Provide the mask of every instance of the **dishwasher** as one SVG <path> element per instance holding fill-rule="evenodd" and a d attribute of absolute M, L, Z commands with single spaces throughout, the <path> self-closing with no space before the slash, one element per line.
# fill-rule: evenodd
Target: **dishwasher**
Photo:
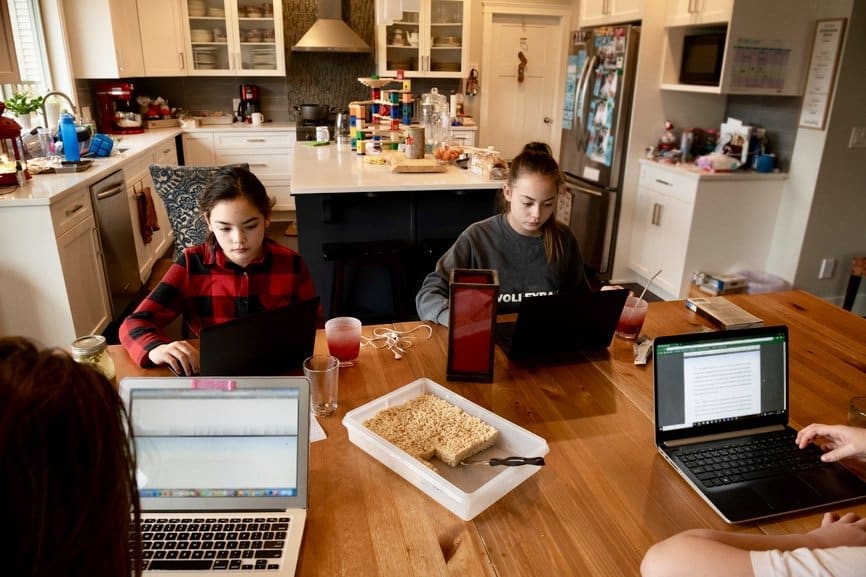
<path fill-rule="evenodd" d="M 134 238 L 134 230 L 123 170 L 119 170 L 90 186 L 103 255 L 103 261 L 112 301 L 112 319 L 118 321 L 139 294 L 143 286 L 140 276 Z"/>

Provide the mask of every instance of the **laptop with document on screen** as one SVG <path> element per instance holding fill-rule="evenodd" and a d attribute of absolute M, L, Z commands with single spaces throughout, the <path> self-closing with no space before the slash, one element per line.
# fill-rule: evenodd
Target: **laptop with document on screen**
<path fill-rule="evenodd" d="M 294 575 L 303 535 L 308 499 L 309 403 L 309 381 L 303 377 L 239 377 L 232 379 L 200 379 L 185 377 L 140 377 L 123 379 L 119 387 L 134 429 L 144 546 L 143 575 L 169 574 L 183 576 L 222 575 L 261 570 L 280 577 Z"/>
<path fill-rule="evenodd" d="M 796 431 L 789 426 L 788 330 L 785 326 L 755 328 L 656 337 L 653 346 L 655 417 L 655 441 L 659 451 L 697 493 L 728 523 L 738 523 L 845 502 L 866 496 L 866 483 L 840 464 L 820 462 L 821 451 L 815 444 L 801 450 L 795 443 Z"/>

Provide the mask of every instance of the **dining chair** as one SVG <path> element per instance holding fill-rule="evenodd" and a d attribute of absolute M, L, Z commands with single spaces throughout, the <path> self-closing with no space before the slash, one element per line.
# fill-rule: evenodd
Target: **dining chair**
<path fill-rule="evenodd" d="M 155 164 L 150 166 L 150 172 L 156 192 L 165 206 L 169 222 L 175 237 L 174 261 L 181 255 L 184 248 L 204 242 L 207 235 L 206 225 L 198 212 L 197 205 L 199 198 L 206 187 L 214 177 L 225 166 L 180 166 Z M 248 164 L 236 164 L 228 166 L 238 166 L 249 170 Z"/>

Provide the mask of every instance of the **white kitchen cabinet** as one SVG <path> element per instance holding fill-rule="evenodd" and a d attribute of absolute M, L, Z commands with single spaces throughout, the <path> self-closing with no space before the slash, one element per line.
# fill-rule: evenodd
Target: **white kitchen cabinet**
<path fill-rule="evenodd" d="M 790 95 L 802 95 L 813 25 L 811 0 L 764 0 L 757 2 L 742 0 L 668 0 L 664 43 L 662 53 L 662 90 L 723 94 Z M 708 32 L 724 32 L 726 36 L 720 81 L 712 85 L 681 84 L 680 76 L 685 37 Z"/>
<path fill-rule="evenodd" d="M 727 273 L 742 270 L 765 270 L 770 247 L 773 227 L 784 182 L 784 175 L 744 173 L 710 174 L 675 166 L 660 165 L 650 161 L 642 161 L 635 212 L 632 224 L 629 266 L 644 283 L 661 268 L 661 273 L 653 283 L 652 290 L 665 299 L 677 299 L 686 297 L 693 272 Z"/>
<path fill-rule="evenodd" d="M 83 186 L 70 191 L 50 206 L 42 205 L 4 206 L 0 212 L 0 244 L 15 249 L 4 251 L 0 259 L 0 295 L 0 334 L 27 336 L 38 340 L 42 345 L 66 347 L 78 336 L 101 333 L 111 320 L 110 300 L 102 259 L 100 243 L 89 188 Z"/>
<path fill-rule="evenodd" d="M 0 84 L 18 84 L 20 81 L 16 51 L 12 32 L 7 3 L 0 1 Z"/>
<path fill-rule="evenodd" d="M 216 163 L 214 147 L 214 136 L 213 132 L 201 131 L 195 132 L 185 132 L 182 136 L 182 145 L 183 149 L 184 165 L 189 166 L 212 166 Z"/>
<path fill-rule="evenodd" d="M 248 131 L 233 130 L 214 132 L 214 148 L 217 164 L 226 164 L 247 163 L 254 174 L 260 179 L 270 196 L 275 197 L 277 201 L 274 211 L 291 211 L 295 209 L 294 200 L 291 194 L 291 179 L 293 156 L 296 138 L 296 131 L 257 131 L 253 129 Z"/>
<path fill-rule="evenodd" d="M 64 3 L 64 11 L 74 76 L 78 78 L 124 78 L 144 75 L 144 63 L 136 0 L 76 0 Z"/>
<path fill-rule="evenodd" d="M 173 76 L 182 76 L 188 74 L 188 66 L 181 13 L 181 3 L 177 0 L 138 0 L 137 6 L 143 58 L 144 76 L 150 77 Z"/>
<path fill-rule="evenodd" d="M 270 0 L 242 2 L 238 0 L 181 0 L 182 17 L 189 75 L 234 76 L 240 73 L 256 76 L 285 76 L 285 64 L 282 1 Z"/>
<path fill-rule="evenodd" d="M 394 76 L 398 70 L 403 70 L 406 77 L 461 78 L 468 74 L 468 60 L 471 2 L 467 0 L 420 0 L 420 11 L 404 10 L 400 19 L 392 23 L 377 26 L 376 32 L 378 71 L 380 76 Z"/>
<path fill-rule="evenodd" d="M 676 26 L 702 24 L 725 23 L 730 20 L 735 0 L 667 0 L 665 22 L 666 26 Z"/>
<path fill-rule="evenodd" d="M 580 19 L 578 23 L 581 28 L 591 26 L 599 26 L 627 22 L 641 19 L 643 10 L 644 0 L 580 0 Z"/>
<path fill-rule="evenodd" d="M 453 127 L 451 131 L 453 139 L 457 140 L 460 145 L 473 147 L 476 146 L 476 138 L 477 128 L 471 128 Z"/>

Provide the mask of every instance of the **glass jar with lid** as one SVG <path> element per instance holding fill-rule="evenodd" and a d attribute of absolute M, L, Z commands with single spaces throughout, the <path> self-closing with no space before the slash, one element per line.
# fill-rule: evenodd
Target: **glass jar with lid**
<path fill-rule="evenodd" d="M 108 380 L 113 381 L 116 375 L 115 367 L 113 362 L 107 351 L 107 342 L 104 336 L 98 335 L 88 335 L 74 340 L 71 346 L 71 353 L 74 360 L 80 363 L 87 364 L 103 374 Z"/>

